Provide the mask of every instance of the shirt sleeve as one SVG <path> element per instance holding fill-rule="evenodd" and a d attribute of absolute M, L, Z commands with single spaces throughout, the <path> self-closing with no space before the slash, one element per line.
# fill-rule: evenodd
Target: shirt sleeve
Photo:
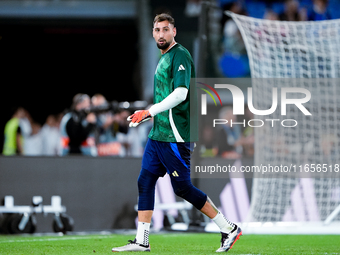
<path fill-rule="evenodd" d="M 159 103 L 153 105 L 149 110 L 151 116 L 154 116 L 161 112 L 168 110 L 175 107 L 186 99 L 188 93 L 188 89 L 187 89 L 183 87 L 178 87 L 167 97 L 162 101 Z"/>
<path fill-rule="evenodd" d="M 175 89 L 179 87 L 185 87 L 189 89 L 190 82 L 191 76 L 191 64 L 192 64 L 189 56 L 183 51 L 178 51 L 175 55 L 173 61 L 173 68 L 172 73 L 173 71 L 174 85 L 174 89 Z"/>

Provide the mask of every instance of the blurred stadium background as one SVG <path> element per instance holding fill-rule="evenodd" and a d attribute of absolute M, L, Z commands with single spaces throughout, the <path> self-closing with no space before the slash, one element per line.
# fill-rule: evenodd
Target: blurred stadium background
<path fill-rule="evenodd" d="M 162 1 L 158 0 L 92 1 L 49 0 L 33 1 L 12 1 L 0 0 L 0 59 L 1 73 L 0 130 L 3 134 L 5 124 L 11 117 L 12 109 L 18 106 L 26 108 L 36 122 L 43 126 L 48 115 L 62 113 L 71 106 L 73 96 L 78 93 L 93 95 L 100 92 L 110 101 L 132 101 L 142 100 L 151 103 L 153 92 L 153 75 L 159 56 L 152 37 L 152 17 L 161 12 L 169 12 L 175 17 L 178 33 L 176 40 L 187 48 L 193 56 L 199 77 L 229 78 L 233 85 L 237 77 L 244 91 L 249 84 L 243 80 L 252 76 L 246 47 L 237 28 L 228 22 L 232 19 L 223 13 L 226 9 L 254 18 L 276 20 L 284 19 L 285 1 L 274 1 L 246 0 L 242 1 L 214 0 L 209 1 L 189 0 Z M 43 196 L 43 204 L 50 204 L 51 196 L 58 195 L 67 209 L 67 214 L 74 218 L 74 231 L 97 230 L 134 229 L 136 213 L 134 209 L 137 199 L 136 182 L 140 166 L 140 154 L 123 157 L 33 156 L 0 156 L 0 197 L 13 196 L 15 205 L 29 205 L 33 196 Z M 194 183 L 209 195 L 231 220 L 238 222 L 246 222 L 251 205 L 253 178 L 195 178 Z M 250 234 L 256 228 L 261 233 L 305 233 L 322 232 L 339 234 L 337 222 L 332 222 L 326 229 L 321 227 L 327 215 L 318 218 L 312 230 L 303 224 L 314 220 L 307 198 L 304 207 L 282 225 L 282 218 L 267 218 L 247 229 Z M 190 222 L 189 230 L 216 231 L 206 220 L 185 204 L 176 204 L 180 210 L 158 210 L 154 219 L 154 228 L 159 229 L 166 226 L 171 229 L 187 230 Z M 217 158 L 208 156 L 213 152 L 209 139 L 210 130 L 206 130 L 196 160 L 207 165 L 215 164 L 226 165 L 241 164 L 250 166 L 254 164 L 254 154 L 252 150 L 242 152 L 239 160 L 218 154 Z M 307 20 L 314 7 L 312 0 L 296 1 L 299 15 L 307 15 L 296 19 Z M 328 0 L 326 19 L 340 19 L 340 3 L 335 0 Z M 44 232 L 51 231 L 51 218 L 37 214 L 37 231 Z M 169 184 L 165 181 L 158 188 L 160 202 L 176 202 L 176 198 L 164 194 L 162 188 Z M 340 202 L 340 187 L 335 187 L 330 207 L 334 209 Z M 227 97 L 222 102 L 232 103 L 231 98 Z M 4 137 L 0 136 L 0 150 Z M 271 205 L 270 210 L 279 210 Z M 330 188 L 323 185 L 320 189 Z M 1 219 L 7 218 L 0 213 Z M 298 214 L 307 215 L 301 218 Z M 281 223 L 275 225 L 272 221 Z"/>

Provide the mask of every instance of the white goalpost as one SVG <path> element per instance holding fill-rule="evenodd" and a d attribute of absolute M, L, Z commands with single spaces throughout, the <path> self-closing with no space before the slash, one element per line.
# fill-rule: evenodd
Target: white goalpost
<path fill-rule="evenodd" d="M 255 128 L 255 154 L 254 165 L 288 166 L 297 173 L 290 177 L 277 175 L 272 178 L 265 178 L 260 174 L 254 174 L 250 212 L 246 226 L 270 226 L 285 226 L 286 232 L 296 232 L 291 226 L 301 226 L 308 231 L 320 232 L 320 227 L 312 230 L 305 226 L 335 226 L 340 219 L 340 174 L 339 170 L 340 156 L 340 20 L 333 20 L 313 22 L 289 22 L 258 19 L 227 12 L 233 19 L 241 32 L 248 54 L 251 72 L 254 108 L 265 110 L 272 108 L 274 88 L 276 87 L 279 99 L 283 88 L 300 88 L 310 91 L 311 99 L 303 106 L 312 114 L 308 116 L 294 105 L 286 105 L 286 115 L 282 114 L 281 109 L 276 111 L 269 116 L 254 116 L 254 119 L 264 120 L 269 119 L 275 120 L 268 123 L 276 126 L 267 125 L 261 128 Z M 304 95 L 297 93 L 292 93 L 286 96 L 291 99 L 301 99 Z"/>

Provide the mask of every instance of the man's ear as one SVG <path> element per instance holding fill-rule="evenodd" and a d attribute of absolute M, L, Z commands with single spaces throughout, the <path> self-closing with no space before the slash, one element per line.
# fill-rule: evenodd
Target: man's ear
<path fill-rule="evenodd" d="M 175 26 L 173 29 L 174 36 L 173 34 L 174 38 L 175 37 L 177 33 L 177 30 Z"/>

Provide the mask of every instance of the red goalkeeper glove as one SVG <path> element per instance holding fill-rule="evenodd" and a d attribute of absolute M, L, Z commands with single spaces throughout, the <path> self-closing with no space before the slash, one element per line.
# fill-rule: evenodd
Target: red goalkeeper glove
<path fill-rule="evenodd" d="M 137 111 L 133 114 L 131 115 L 126 119 L 129 121 L 131 121 L 129 125 L 131 127 L 136 127 L 143 122 L 148 120 L 152 118 L 152 117 L 149 111 L 147 110 L 139 110 L 141 111 Z"/>

